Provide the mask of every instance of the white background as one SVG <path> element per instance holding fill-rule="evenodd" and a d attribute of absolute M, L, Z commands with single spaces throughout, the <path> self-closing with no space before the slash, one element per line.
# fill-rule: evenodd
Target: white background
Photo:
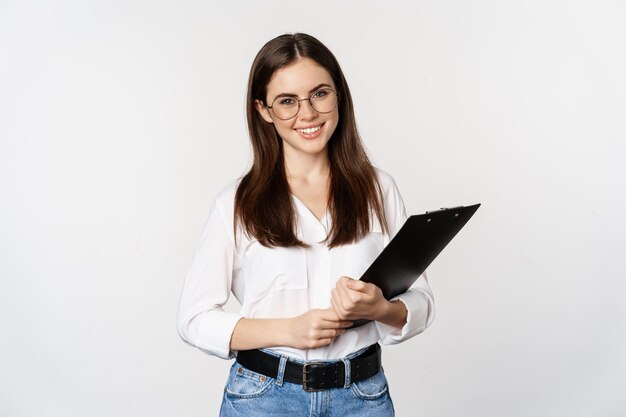
<path fill-rule="evenodd" d="M 266 41 L 285 32 L 304 31 L 317 37 L 337 55 L 352 89 L 360 131 L 374 163 L 395 177 L 410 215 L 444 206 L 482 202 L 482 208 L 428 271 L 437 306 L 436 320 L 427 331 L 402 344 L 384 348 L 384 364 L 398 415 L 442 417 L 526 416 L 625 416 L 624 379 L 626 372 L 626 167 L 626 78 L 626 5 L 621 1 L 529 1 L 295 2 L 121 1 L 0 1 L 0 415 L 4 417 L 129 416 L 184 417 L 217 415 L 229 363 L 184 345 L 175 329 L 178 296 L 202 225 L 215 194 L 230 181 L 246 172 L 251 156 L 245 123 L 244 100 L 248 71 L 255 54 Z"/>

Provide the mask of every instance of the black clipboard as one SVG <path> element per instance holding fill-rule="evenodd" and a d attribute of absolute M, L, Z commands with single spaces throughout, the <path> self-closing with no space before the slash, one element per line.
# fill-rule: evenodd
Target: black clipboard
<path fill-rule="evenodd" d="M 407 291 L 475 213 L 481 204 L 448 208 L 410 216 L 394 237 L 360 278 L 361 281 L 372 283 L 381 288 L 383 294 L 388 300 Z M 368 323 L 369 319 L 354 320 L 351 329 Z"/>

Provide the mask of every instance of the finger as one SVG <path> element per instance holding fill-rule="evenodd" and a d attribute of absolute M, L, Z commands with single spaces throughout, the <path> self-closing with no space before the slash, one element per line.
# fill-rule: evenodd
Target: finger
<path fill-rule="evenodd" d="M 320 317 L 322 321 L 327 322 L 336 322 L 341 321 L 341 320 L 333 306 L 329 308 L 321 310 L 321 312 Z M 332 301 L 331 299 L 331 303 L 332 305 Z"/>
<path fill-rule="evenodd" d="M 336 303 L 338 300 L 339 299 L 338 294 L 338 287 L 337 289 L 336 287 L 332 289 L 331 294 L 331 302 L 334 301 Z"/>
<path fill-rule="evenodd" d="M 335 325 L 339 327 L 343 320 L 344 322 L 347 314 L 340 305 L 338 305 L 336 300 L 335 299 L 331 299 L 331 304 L 337 315 L 338 319 L 337 321 L 331 322 Z"/>
<path fill-rule="evenodd" d="M 341 318 L 345 312 L 342 306 L 340 294 L 339 296 L 339 290 L 336 288 L 332 290 L 331 295 L 331 306 L 332 304 L 334 310 L 337 314 L 339 318 L 340 320 Z"/>
<path fill-rule="evenodd" d="M 338 303 L 343 309 L 345 311 L 349 311 L 354 303 L 354 293 L 347 287 L 345 282 L 341 285 L 336 286 L 339 298 Z"/>
<path fill-rule="evenodd" d="M 338 287 L 343 286 L 341 287 L 347 288 L 347 283 L 352 280 L 351 278 L 344 276 L 343 276 L 337 281 L 337 285 L 336 286 Z"/>
<path fill-rule="evenodd" d="M 335 303 L 338 314 L 342 320 L 349 320 L 353 317 L 349 317 L 351 316 L 354 305 L 351 301 L 349 296 L 345 290 L 338 290 L 337 295 L 335 299 Z"/>
<path fill-rule="evenodd" d="M 350 280 L 346 282 L 346 287 L 349 289 L 361 292 L 366 292 L 367 285 L 365 282 L 358 280 Z"/>
<path fill-rule="evenodd" d="M 333 338 L 345 333 L 345 329 L 341 328 L 337 328 L 335 329 L 328 329 L 320 332 L 319 336 L 317 337 L 320 339 L 329 338 Z"/>
<path fill-rule="evenodd" d="M 351 280 L 351 278 L 346 276 L 341 276 L 338 280 L 339 283 L 343 283 L 344 284 L 349 280 Z"/>
<path fill-rule="evenodd" d="M 325 326 L 322 328 L 345 328 L 349 327 L 353 325 L 353 321 L 349 320 L 345 320 L 341 318 L 339 318 L 338 314 L 338 312 L 342 310 L 337 306 L 335 305 L 334 300 L 331 299 L 332 310 L 333 309 L 334 309 L 338 318 L 337 320 L 329 320 L 325 321 Z"/>
<path fill-rule="evenodd" d="M 346 291 L 346 280 L 342 279 L 341 279 L 337 281 L 335 288 L 339 296 L 339 297 L 343 297 Z"/>
<path fill-rule="evenodd" d="M 334 338 L 326 338 L 324 339 L 319 339 L 317 343 L 315 344 L 316 346 L 314 347 L 321 347 L 326 346 L 332 343 L 333 339 Z"/>

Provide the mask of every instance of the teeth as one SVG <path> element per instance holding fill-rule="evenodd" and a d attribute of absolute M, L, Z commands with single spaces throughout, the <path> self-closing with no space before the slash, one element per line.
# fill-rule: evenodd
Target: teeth
<path fill-rule="evenodd" d="M 321 127 L 321 125 L 316 127 L 311 128 L 301 129 L 297 129 L 298 131 L 303 133 L 305 134 L 309 134 L 319 131 Z"/>

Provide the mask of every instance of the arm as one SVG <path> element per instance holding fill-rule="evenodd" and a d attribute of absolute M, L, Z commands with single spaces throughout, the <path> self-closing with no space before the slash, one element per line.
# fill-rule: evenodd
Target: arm
<path fill-rule="evenodd" d="M 413 285 L 408 291 L 389 300 L 384 299 L 379 288 L 374 285 L 345 277 L 338 280 L 337 285 L 332 294 L 332 304 L 342 318 L 349 319 L 366 318 L 374 321 L 383 344 L 392 344 L 399 343 L 410 338 L 423 331 L 431 324 L 434 318 L 434 300 L 425 272 Z M 389 239 L 392 239 L 407 219 L 404 204 L 401 196 L 393 178 L 384 172 L 380 172 L 385 191 L 384 200 L 384 205 L 389 228 Z"/>
<path fill-rule="evenodd" d="M 288 346 L 300 349 L 312 349 L 330 344 L 335 337 L 345 332 L 345 328 L 352 325 L 351 321 L 340 319 L 332 309 L 313 309 L 299 316 L 285 319 L 252 319 L 242 318 L 237 324 L 233 331 L 230 346 L 230 350 L 242 350 L 278 346 Z"/>
<path fill-rule="evenodd" d="M 197 245 L 191 266 L 187 274 L 178 309 L 177 326 L 180 337 L 187 343 L 209 354 L 225 359 L 234 358 L 236 350 L 241 350 L 277 346 L 289 346 L 301 349 L 314 348 L 330 344 L 335 337 L 343 332 L 345 327 L 352 326 L 351 322 L 339 319 L 332 310 L 311 310 L 297 317 L 281 319 L 253 319 L 243 318 L 240 314 L 227 312 L 222 309 L 230 297 L 233 275 L 235 251 L 234 238 L 228 233 L 229 227 L 220 201 L 217 197 L 212 205 Z"/>
<path fill-rule="evenodd" d="M 388 325 L 394 327 L 398 328 L 402 328 L 406 323 L 407 316 L 408 312 L 405 304 L 399 300 L 389 301 L 385 300 L 386 302 L 384 306 L 379 310 L 378 309 L 378 314 L 374 318 L 374 320 Z"/>
<path fill-rule="evenodd" d="M 383 344 L 396 344 L 406 340 L 424 331 L 432 322 L 434 318 L 434 299 L 427 278 L 426 273 L 422 274 L 408 291 L 392 299 L 391 302 L 401 303 L 406 306 L 407 315 L 405 324 L 400 327 L 392 326 L 386 323 L 377 321 L 376 324 Z"/>
<path fill-rule="evenodd" d="M 389 301 L 399 304 L 404 304 L 407 313 L 405 322 L 402 326 L 392 325 L 384 321 L 375 321 L 383 344 L 395 344 L 406 340 L 424 331 L 433 322 L 435 309 L 433 293 L 428 283 L 427 274 L 423 273 L 408 291 L 393 298 Z M 389 185 L 385 199 L 385 208 L 388 218 L 390 240 L 392 239 L 407 219 L 404 202 L 394 179 L 387 174 Z"/>
<path fill-rule="evenodd" d="M 235 327 L 232 334 L 230 345 L 230 350 L 248 350 L 252 349 L 287 345 L 285 336 L 288 319 L 254 319 L 242 318 Z"/>
<path fill-rule="evenodd" d="M 363 318 L 380 322 L 396 328 L 401 328 L 405 325 L 408 312 L 405 304 L 398 300 L 393 301 L 389 301 L 385 299 L 380 288 L 373 284 L 343 276 L 337 282 L 336 286 L 332 291 L 331 304 L 333 308 L 341 318 L 352 320 Z"/>
<path fill-rule="evenodd" d="M 381 290 L 376 285 L 347 277 L 341 277 L 332 291 L 331 305 L 341 319 L 352 320 L 363 318 L 375 321 L 380 333 L 383 344 L 394 344 L 407 339 L 423 331 L 432 322 L 434 315 L 431 306 L 433 305 L 432 294 L 424 273 L 413 286 L 406 292 L 388 301 L 384 297 Z"/>
<path fill-rule="evenodd" d="M 179 303 L 177 318 L 177 329 L 180 336 L 185 342 L 209 354 L 225 359 L 234 358 L 234 353 L 230 350 L 229 343 L 233 329 L 242 317 L 238 314 L 224 311 L 223 306 L 228 301 L 231 290 L 235 251 L 233 237 L 229 236 L 223 214 L 223 210 L 218 197 L 213 202 L 196 247 L 191 266 L 187 273 Z"/>
<path fill-rule="evenodd" d="M 188 271 L 180 301 L 178 312 L 177 326 L 180 337 L 187 343 L 200 349 L 209 354 L 225 359 L 234 358 L 236 350 L 241 350 L 277 346 L 289 346 L 301 349 L 310 349 L 330 344 L 334 338 L 344 332 L 346 327 L 352 326 L 352 322 L 340 319 L 331 309 L 313 309 L 297 317 L 274 319 L 253 319 L 245 318 L 239 314 L 224 311 L 223 306 L 227 302 L 231 292 L 235 252 L 234 238 L 227 230 L 231 230 L 218 196 L 213 203 L 196 248 L 191 267 Z"/>

